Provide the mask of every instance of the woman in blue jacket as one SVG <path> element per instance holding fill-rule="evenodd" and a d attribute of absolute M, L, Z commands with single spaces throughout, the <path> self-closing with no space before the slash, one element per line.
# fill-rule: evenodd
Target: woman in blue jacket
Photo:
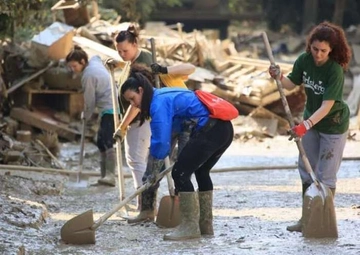
<path fill-rule="evenodd" d="M 226 121 L 210 118 L 208 109 L 201 102 L 192 90 L 177 88 L 170 88 L 154 89 L 150 81 L 140 73 L 133 72 L 130 78 L 121 86 L 121 94 L 131 105 L 140 109 L 140 125 L 150 118 L 151 137 L 150 151 L 145 175 L 147 179 L 142 181 L 155 182 L 157 174 L 161 171 L 165 158 L 169 155 L 171 147 L 171 134 L 182 131 L 184 121 L 197 120 L 192 130 L 190 139 L 180 153 L 172 171 L 175 187 L 180 199 L 180 209 L 182 217 L 180 225 L 172 232 L 164 236 L 164 240 L 181 240 L 195 238 L 205 235 L 213 235 L 212 210 L 213 185 L 210 175 L 210 171 L 231 143 L 233 138 L 233 127 L 230 121 Z M 191 179 L 192 174 L 195 174 L 199 192 L 195 192 Z"/>

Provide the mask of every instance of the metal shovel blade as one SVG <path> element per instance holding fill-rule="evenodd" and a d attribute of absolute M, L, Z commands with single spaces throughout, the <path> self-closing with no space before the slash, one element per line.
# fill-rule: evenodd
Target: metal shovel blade
<path fill-rule="evenodd" d="M 166 228 L 173 228 L 179 225 L 180 223 L 181 218 L 179 204 L 179 197 L 177 196 L 164 196 L 160 201 L 158 213 L 156 219 L 156 223 L 159 227 Z"/>
<path fill-rule="evenodd" d="M 303 205 L 303 209 L 302 230 L 303 236 L 307 238 L 337 238 L 338 236 L 336 217 L 334 206 L 333 197 L 331 190 L 323 184 L 319 182 L 320 188 L 314 182 L 306 191 L 304 196 Z"/>
<path fill-rule="evenodd" d="M 95 244 L 95 230 L 91 229 L 94 224 L 93 214 L 93 210 L 91 209 L 71 219 L 65 223 L 61 229 L 61 238 L 63 242 L 70 244 Z"/>

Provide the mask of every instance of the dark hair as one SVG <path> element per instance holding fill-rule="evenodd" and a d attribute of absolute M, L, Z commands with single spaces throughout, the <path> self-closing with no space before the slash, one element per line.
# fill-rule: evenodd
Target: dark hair
<path fill-rule="evenodd" d="M 130 24 L 127 30 L 120 31 L 115 37 L 115 39 L 116 43 L 120 43 L 126 41 L 127 41 L 132 44 L 137 43 L 138 41 L 139 34 L 138 30 L 134 24 Z"/>
<path fill-rule="evenodd" d="M 150 107 L 151 101 L 153 97 L 153 86 L 146 76 L 145 76 L 139 72 L 131 72 L 129 78 L 125 81 L 121 87 L 121 95 L 124 96 L 124 94 L 127 90 L 131 90 L 137 93 L 139 93 L 139 87 L 143 88 L 143 93 L 142 97 L 140 113 L 140 127 L 144 122 L 145 120 L 150 118 Z"/>
<path fill-rule="evenodd" d="M 75 61 L 81 63 L 81 60 L 84 60 L 86 65 L 88 62 L 88 56 L 86 52 L 79 46 L 75 45 L 74 47 L 66 57 L 66 62 Z"/>
<path fill-rule="evenodd" d="M 155 79 L 153 74 L 149 67 L 144 64 L 140 63 L 133 63 L 131 66 L 131 73 L 140 73 L 148 79 L 151 83 L 154 88 L 155 86 Z"/>
<path fill-rule="evenodd" d="M 308 37 L 307 42 L 306 51 L 311 53 L 311 45 L 314 41 L 318 40 L 320 42 L 324 42 L 322 41 L 328 42 L 332 52 L 329 53 L 329 57 L 342 66 L 344 70 L 347 70 L 351 57 L 351 50 L 349 46 L 343 29 L 336 25 L 326 21 L 321 23 L 312 29 Z"/>

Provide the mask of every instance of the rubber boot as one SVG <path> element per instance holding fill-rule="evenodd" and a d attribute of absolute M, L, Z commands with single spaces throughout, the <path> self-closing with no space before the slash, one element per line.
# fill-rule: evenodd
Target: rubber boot
<path fill-rule="evenodd" d="M 100 160 L 100 164 L 101 178 L 104 178 L 106 174 L 106 154 L 105 152 L 101 152 L 100 156 L 101 156 Z"/>
<path fill-rule="evenodd" d="M 174 231 L 168 234 L 164 235 L 164 240 L 184 240 L 197 238 L 201 237 L 199 222 L 200 218 L 198 192 L 179 192 L 179 204 L 181 216 L 181 223 L 174 230 Z"/>
<path fill-rule="evenodd" d="M 199 197 L 199 201 L 200 215 L 199 224 L 201 235 L 214 235 L 213 226 L 212 202 L 213 200 L 213 191 L 211 190 L 209 191 L 199 191 L 198 193 Z"/>
<path fill-rule="evenodd" d="M 299 221 L 293 225 L 288 226 L 286 229 L 291 232 L 302 232 L 302 216 Z M 308 184 L 306 183 L 302 185 L 302 197 L 304 198 L 305 193 L 307 189 L 308 188 L 309 188 L 311 184 Z"/>
<path fill-rule="evenodd" d="M 106 150 L 106 161 L 105 163 L 106 173 L 105 177 L 98 180 L 98 183 L 104 185 L 112 186 L 113 188 L 116 184 L 115 175 L 115 168 L 116 164 L 115 159 L 115 149 L 113 148 Z"/>
<path fill-rule="evenodd" d="M 130 224 L 139 223 L 145 221 L 154 221 L 156 213 L 156 203 L 157 189 L 149 189 L 144 191 L 141 195 L 140 202 L 141 200 L 141 208 L 140 212 L 137 216 L 133 218 L 130 218 L 126 221 Z"/>

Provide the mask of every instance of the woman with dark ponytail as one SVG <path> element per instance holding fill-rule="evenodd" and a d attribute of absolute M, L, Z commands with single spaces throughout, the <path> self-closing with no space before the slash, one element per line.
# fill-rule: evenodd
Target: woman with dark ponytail
<path fill-rule="evenodd" d="M 180 240 L 198 238 L 202 235 L 214 235 L 212 209 L 213 185 L 210 175 L 210 171 L 231 143 L 233 138 L 233 128 L 231 122 L 209 117 L 210 113 L 206 107 L 191 90 L 180 88 L 154 88 L 149 79 L 140 72 L 132 72 L 130 78 L 121 86 L 121 95 L 134 107 L 140 110 L 140 122 L 150 121 L 151 132 L 150 149 L 143 181 L 154 183 L 149 189 L 143 192 L 151 195 L 151 191 L 157 189 L 159 182 L 155 183 L 157 174 L 163 169 L 164 160 L 169 154 L 171 150 L 171 137 L 173 132 L 181 132 L 187 121 L 194 121 L 194 125 L 191 131 L 189 140 L 179 154 L 172 170 L 172 175 L 175 185 L 176 192 L 179 196 L 181 219 L 180 225 L 172 232 L 164 236 L 164 240 Z M 199 187 L 196 192 L 190 178 L 194 173 Z"/>
<path fill-rule="evenodd" d="M 121 96 L 121 104 L 124 112 L 125 112 L 120 124 L 115 134 L 124 140 L 125 148 L 125 156 L 127 164 L 131 170 L 135 188 L 142 186 L 142 178 L 145 172 L 148 149 L 150 145 L 150 138 L 151 134 L 149 121 L 144 119 L 140 126 L 140 120 L 139 109 L 133 107 Z M 152 68 L 153 72 L 158 74 L 164 86 L 187 88 L 184 82 L 188 75 L 195 71 L 195 67 L 191 64 L 182 64 L 168 67 L 164 67 L 157 64 L 152 64 L 152 56 L 150 52 L 139 47 L 139 32 L 137 28 L 134 24 L 130 24 L 127 30 L 121 31 L 115 36 L 114 41 L 115 46 L 121 58 L 126 61 L 130 61 L 132 66 L 137 65 L 142 65 Z M 146 220 L 153 220 L 155 216 L 156 211 L 153 205 L 156 204 L 156 199 L 157 193 L 155 189 L 151 194 L 142 193 L 142 196 L 138 196 L 137 207 L 140 212 L 136 217 L 128 219 L 128 223 L 135 223 Z M 118 62 L 113 59 L 108 59 L 107 64 L 116 67 L 121 67 L 122 63 Z"/>

